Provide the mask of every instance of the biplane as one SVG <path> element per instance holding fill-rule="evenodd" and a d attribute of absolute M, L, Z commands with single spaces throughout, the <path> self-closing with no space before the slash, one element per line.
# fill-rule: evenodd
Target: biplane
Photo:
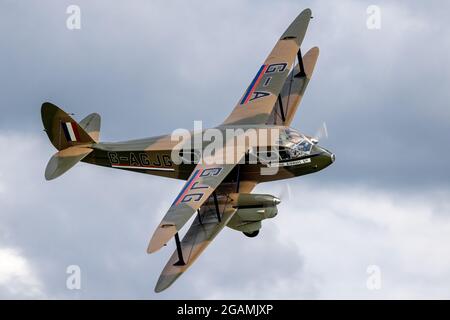
<path fill-rule="evenodd" d="M 285 179 L 313 173 L 323 169 L 334 162 L 335 157 L 333 153 L 319 145 L 317 138 L 303 134 L 294 129 L 290 125 L 312 75 L 320 51 L 316 46 L 303 54 L 300 48 L 311 18 L 311 10 L 307 9 L 298 15 L 279 39 L 228 117 L 214 130 L 220 133 L 230 130 L 237 132 L 232 139 L 225 138 L 220 146 L 205 156 L 202 152 L 208 147 L 203 140 L 196 148 L 192 147 L 192 136 L 181 143 L 170 134 L 136 140 L 117 142 L 99 142 L 100 116 L 94 112 L 79 122 L 54 104 L 47 102 L 42 105 L 41 112 L 44 128 L 51 142 L 58 151 L 50 160 L 45 171 L 45 179 L 50 180 L 60 176 L 80 161 L 100 166 L 177 179 L 186 181 L 152 236 L 147 249 L 148 253 L 156 252 L 174 238 L 176 248 L 157 281 L 155 291 L 159 292 L 169 287 L 181 274 L 185 272 L 225 226 L 238 231 L 249 237 L 257 236 L 262 226 L 262 221 L 277 216 L 280 198 L 269 194 L 256 194 L 251 192 L 258 183 Z M 275 139 L 266 139 L 263 144 L 260 139 L 240 139 L 243 143 L 234 138 L 245 135 L 252 130 L 259 135 L 268 130 L 276 130 Z M 180 241 L 179 232 L 192 219 L 191 226 Z M 228 161 L 223 161 L 223 154 L 234 154 Z M 269 175 L 262 169 L 273 169 Z M 206 132 L 193 133 L 193 138 Z M 250 162 L 251 154 L 256 160 Z"/>

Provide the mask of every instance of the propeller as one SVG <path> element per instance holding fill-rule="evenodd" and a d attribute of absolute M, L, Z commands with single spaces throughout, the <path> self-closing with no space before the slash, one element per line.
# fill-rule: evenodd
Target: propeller
<path fill-rule="evenodd" d="M 291 189 L 289 183 L 286 182 L 282 184 L 280 190 L 276 196 L 280 201 L 280 202 L 284 201 L 288 201 L 291 197 Z"/>
<path fill-rule="evenodd" d="M 280 202 L 288 200 L 291 198 L 291 190 L 290 185 L 288 182 L 284 182 L 281 187 L 279 192 L 276 196 L 279 200 Z M 315 144 L 316 144 L 323 138 L 328 138 L 328 131 L 327 126 L 325 122 L 323 122 L 321 126 L 317 131 L 315 135 L 311 138 L 311 142 Z"/>
<path fill-rule="evenodd" d="M 321 127 L 319 128 L 314 136 L 311 140 L 314 144 L 316 144 L 323 138 L 328 138 L 328 132 L 327 127 L 325 122 L 323 122 Z"/>

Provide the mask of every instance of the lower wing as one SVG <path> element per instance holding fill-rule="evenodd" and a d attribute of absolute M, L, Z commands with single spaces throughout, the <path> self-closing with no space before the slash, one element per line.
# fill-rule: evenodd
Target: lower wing
<path fill-rule="evenodd" d="M 217 203 L 212 196 L 204 203 L 189 229 L 163 270 L 156 285 L 155 290 L 157 292 L 163 291 L 176 281 L 178 277 L 188 269 L 230 220 L 237 210 L 233 207 L 231 199 L 228 195 L 237 191 L 246 193 L 250 193 L 256 185 L 256 182 L 242 181 L 238 187 L 236 182 L 228 183 L 223 183 L 216 189 L 217 199 Z"/>

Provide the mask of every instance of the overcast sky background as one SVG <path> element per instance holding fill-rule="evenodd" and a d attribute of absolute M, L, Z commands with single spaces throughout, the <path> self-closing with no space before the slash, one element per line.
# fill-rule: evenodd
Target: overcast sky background
<path fill-rule="evenodd" d="M 450 4 L 445 1 L 194 1 L 48 1 L 0 0 L 0 278 L 0 298 L 264 298 L 268 299 L 367 298 L 450 298 L 450 172 L 449 167 L 450 101 L 450 44 L 448 16 Z M 203 120 L 205 126 L 216 126 L 228 115 L 281 34 L 298 13 L 309 6 L 314 13 L 302 49 L 318 45 L 321 51 L 315 72 L 292 126 L 311 135 L 326 120 L 330 137 L 320 143 L 336 153 L 336 162 L 321 173 L 289 180 L 292 196 L 280 205 L 278 217 L 264 222 L 260 235 L 252 240 L 230 229 L 224 230 L 196 263 L 170 288 L 159 295 L 152 292 L 159 274 L 174 249 L 172 245 L 150 256 L 145 253 L 150 236 L 181 187 L 183 182 L 80 164 L 55 181 L 44 181 L 44 169 L 54 150 L 42 129 L 40 107 L 43 101 L 52 101 L 79 119 L 94 111 L 102 115 L 101 141 L 115 141 L 168 133 L 177 128 L 192 128 L 194 120 Z M 82 274 L 82 290 L 66 289 L 66 267 L 79 264 Z M 66 7 L 72 3 L 81 7 L 81 30 L 66 29 Z M 368 30 L 366 8 L 373 3 L 381 8 L 381 30 Z M 381 271 L 381 290 L 369 290 L 366 285 L 369 265 L 377 265 Z M 258 185 L 255 191 L 279 195 L 285 182 Z"/>

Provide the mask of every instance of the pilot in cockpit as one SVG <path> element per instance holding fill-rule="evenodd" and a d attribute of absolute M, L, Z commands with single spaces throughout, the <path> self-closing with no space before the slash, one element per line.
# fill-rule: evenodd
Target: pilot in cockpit
<path fill-rule="evenodd" d="M 280 145 L 284 146 L 291 159 L 292 158 L 298 158 L 305 155 L 309 154 L 313 145 L 305 136 L 294 130 L 290 128 L 285 130 L 285 135 L 281 137 L 280 141 Z"/>

